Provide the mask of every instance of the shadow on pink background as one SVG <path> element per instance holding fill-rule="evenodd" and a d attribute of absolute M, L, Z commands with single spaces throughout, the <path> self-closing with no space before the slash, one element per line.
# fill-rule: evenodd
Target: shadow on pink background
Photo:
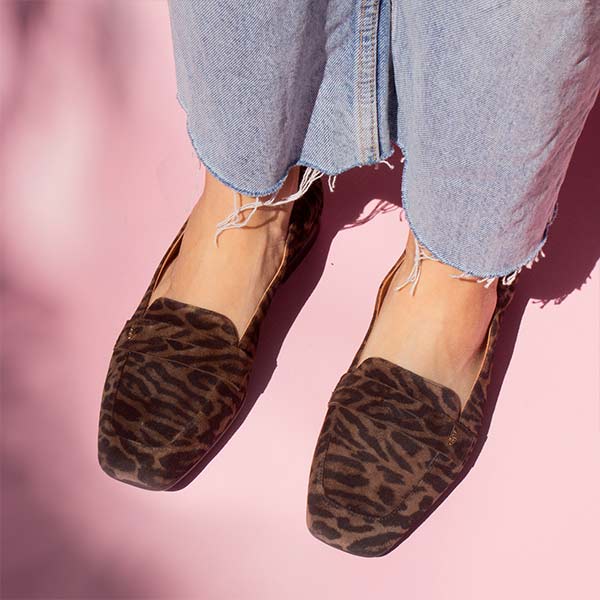
<path fill-rule="evenodd" d="M 401 598 L 436 600 L 529 598 L 589 600 L 596 597 L 600 493 L 599 329 L 600 177 L 597 160 L 600 135 L 600 105 L 591 112 L 560 194 L 558 213 L 542 261 L 526 273 L 502 331 L 492 395 L 497 401 L 486 445 L 469 476 L 407 542 L 383 559 L 363 559 L 336 551 L 312 538 L 305 527 L 306 490 L 311 457 L 332 388 L 350 361 L 368 326 L 379 282 L 401 251 L 408 230 L 399 210 L 401 171 L 399 150 L 391 159 L 396 168 L 356 168 L 338 177 L 334 194 L 327 192 L 323 227 L 317 244 L 289 282 L 277 294 L 264 327 L 249 398 L 257 401 L 243 425 L 191 486 L 173 493 L 154 493 L 120 484 L 101 473 L 96 456 L 97 421 L 102 387 L 116 335 L 137 304 L 160 258 L 201 192 L 202 173 L 186 135 L 184 114 L 177 103 L 167 7 L 164 2 L 23 2 L 11 0 L 0 3 L 0 185 L 3 206 L 2 489 L 1 598 L 124 598 L 266 600 Z"/>

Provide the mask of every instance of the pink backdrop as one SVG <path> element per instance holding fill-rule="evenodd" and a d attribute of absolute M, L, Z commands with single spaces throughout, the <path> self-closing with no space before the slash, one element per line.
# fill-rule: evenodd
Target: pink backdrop
<path fill-rule="evenodd" d="M 487 443 L 471 474 L 408 541 L 383 559 L 363 559 L 336 551 L 312 538 L 305 527 L 305 501 L 310 461 L 330 392 L 352 357 L 369 321 L 378 284 L 401 250 L 408 229 L 398 208 L 401 170 L 399 150 L 392 159 L 397 168 L 356 168 L 337 178 L 336 192 L 326 196 L 325 223 L 317 245 L 289 283 L 278 293 L 264 328 L 250 396 L 259 398 L 246 421 L 221 452 L 189 487 L 176 493 L 153 493 L 120 484 L 101 473 L 96 457 L 97 420 L 102 387 L 116 334 L 139 300 L 158 261 L 199 194 L 202 176 L 187 137 L 183 112 L 177 104 L 167 8 L 165 2 L 1 2 L 0 7 L 1 162 L 4 239 L 2 478 L 2 598 L 127 598 L 261 600 L 404 598 L 435 600 L 530 598 L 588 600 L 596 597 L 600 529 L 599 300 L 599 175 L 597 165 L 600 113 L 597 106 L 589 117 L 562 190 L 559 210 L 543 260 L 525 277 L 502 331 L 495 388 L 505 375 Z"/>

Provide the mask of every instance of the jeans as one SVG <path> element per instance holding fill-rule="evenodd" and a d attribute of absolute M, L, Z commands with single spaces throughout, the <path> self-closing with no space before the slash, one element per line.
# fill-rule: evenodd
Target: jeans
<path fill-rule="evenodd" d="M 399 147 L 405 160 L 400 193 L 404 210 L 414 237 L 431 256 L 460 270 L 464 275 L 491 282 L 495 278 L 509 279 L 538 259 L 558 207 L 557 199 L 574 147 L 600 89 L 600 0 L 202 0 L 170 0 L 169 5 L 179 101 L 186 112 L 189 135 L 198 157 L 211 174 L 237 192 L 257 198 L 247 209 L 270 204 L 259 197 L 271 195 L 271 204 L 293 165 L 307 165 L 298 193 L 285 200 L 294 201 L 316 177 L 328 175 L 332 192 L 336 175 L 354 167 L 384 162 Z M 221 227 L 241 226 L 239 205 Z"/>

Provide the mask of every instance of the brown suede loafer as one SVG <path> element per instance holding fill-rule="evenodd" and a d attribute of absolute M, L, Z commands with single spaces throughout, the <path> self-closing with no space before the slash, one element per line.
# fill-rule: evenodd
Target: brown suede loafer
<path fill-rule="evenodd" d="M 498 285 L 497 304 L 488 329 L 485 353 L 476 379 L 463 411 L 459 396 L 451 389 L 425 378 L 383 358 L 369 357 L 357 364 L 358 358 L 371 330 L 393 276 L 404 258 L 404 253 L 385 277 L 379 289 L 372 319 L 365 337 L 348 370 L 342 375 L 331 396 L 313 456 L 309 480 L 306 518 L 309 531 L 323 542 L 345 552 L 366 557 L 383 556 L 398 546 L 434 511 L 470 468 L 469 462 L 481 431 L 494 350 L 501 316 L 514 295 L 514 281 L 510 286 Z"/>
<path fill-rule="evenodd" d="M 261 325 L 276 289 L 286 280 L 311 247 L 318 233 L 323 203 L 322 180 L 315 180 L 305 193 L 295 200 L 290 214 L 283 258 L 241 339 L 233 322 L 223 314 L 164 297 L 157 298 L 147 306 L 161 275 L 177 254 L 187 223 L 187 219 L 158 266 L 142 300 L 132 316 L 124 325 L 114 347 L 107 374 L 100 410 L 98 436 L 98 461 L 104 472 L 122 482 L 149 490 L 173 489 L 190 472 L 200 468 L 212 458 L 211 451 L 233 423 L 243 404 L 256 350 Z M 299 176 L 301 181 L 305 167 L 301 167 Z"/>

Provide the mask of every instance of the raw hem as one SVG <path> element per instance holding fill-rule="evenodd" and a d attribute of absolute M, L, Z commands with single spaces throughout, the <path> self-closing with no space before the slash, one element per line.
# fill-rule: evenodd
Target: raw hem
<path fill-rule="evenodd" d="M 497 278 L 503 278 L 502 282 L 506 285 L 510 284 L 523 268 L 531 268 L 534 262 L 538 261 L 540 255 L 545 256 L 542 249 L 548 239 L 549 229 L 556 217 L 558 210 L 558 201 L 555 202 L 553 212 L 546 225 L 541 240 L 530 254 L 521 263 L 510 269 L 500 272 L 483 274 L 471 270 L 466 266 L 447 259 L 443 253 L 432 250 L 431 246 L 424 239 L 423 235 L 416 230 L 410 217 L 408 195 L 406 187 L 406 180 L 405 173 L 403 170 L 401 189 L 401 197 L 403 210 L 408 224 L 415 238 L 419 244 L 427 249 L 434 258 L 461 271 L 459 277 L 463 276 L 476 278 L 482 281 L 486 281 L 490 282 Z M 405 158 L 404 164 L 406 169 L 409 159 L 404 147 L 397 139 L 395 142 L 401 150 Z"/>
<path fill-rule="evenodd" d="M 547 240 L 550 227 L 556 217 L 558 210 L 558 201 L 556 201 L 552 214 L 547 223 L 541 240 L 530 254 L 519 264 L 514 267 L 501 272 L 489 273 L 476 272 L 463 265 L 447 259 L 443 253 L 433 250 L 421 233 L 417 231 L 411 219 L 405 173 L 403 169 L 401 189 L 401 198 L 403 210 L 408 224 L 417 242 L 427 250 L 436 259 L 461 271 L 459 277 L 471 277 L 489 282 L 497 278 L 503 278 L 505 284 L 511 283 L 519 272 L 524 268 L 529 268 L 538 260 L 540 255 L 544 256 L 542 249 Z M 305 166 L 334 179 L 338 175 L 356 167 L 372 166 L 383 162 L 395 152 L 394 144 L 391 144 L 389 151 L 374 160 L 362 161 L 343 167 L 336 171 L 328 171 L 320 169 L 316 164 L 304 160 L 298 159 L 287 166 L 283 176 L 272 186 L 266 189 L 255 190 L 239 187 L 220 175 L 217 170 L 202 158 L 203 153 L 195 139 L 190 127 L 189 113 L 178 92 L 176 98 L 186 115 L 186 127 L 189 139 L 199 160 L 214 177 L 234 191 L 244 195 L 257 198 L 276 193 L 283 185 L 288 176 L 291 169 L 295 166 Z M 397 139 L 393 141 L 403 154 L 404 170 L 408 165 L 408 155 L 402 143 Z M 333 187 L 330 179 L 330 189 L 333 193 Z"/>
<path fill-rule="evenodd" d="M 270 195 L 278 191 L 283 185 L 288 176 L 291 169 L 295 166 L 304 166 L 320 172 L 330 177 L 334 177 L 355 167 L 372 166 L 390 157 L 396 151 L 392 143 L 389 152 L 382 155 L 376 160 L 371 160 L 366 162 L 360 161 L 357 163 L 343 167 L 337 171 L 326 171 L 321 169 L 313 163 L 298 159 L 287 167 L 283 176 L 272 186 L 264 190 L 251 190 L 237 186 L 220 175 L 214 167 L 206 163 L 202 157 L 203 153 L 200 149 L 191 131 L 190 124 L 189 113 L 179 95 L 175 95 L 186 116 L 186 127 L 189 139 L 196 154 L 198 159 L 215 178 L 233 190 L 247 196 L 258 197 Z"/>

